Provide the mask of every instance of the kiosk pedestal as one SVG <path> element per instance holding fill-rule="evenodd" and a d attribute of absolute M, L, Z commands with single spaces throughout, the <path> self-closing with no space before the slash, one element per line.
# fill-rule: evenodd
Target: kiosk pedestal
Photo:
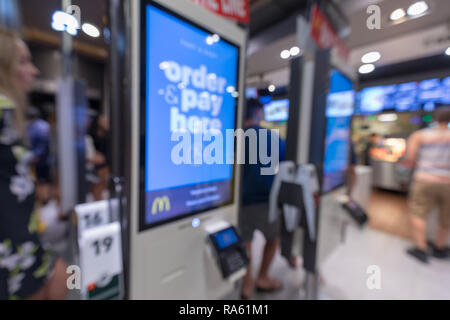
<path fill-rule="evenodd" d="M 129 295 L 131 299 L 221 299 L 232 291 L 234 282 L 243 275 L 246 259 L 234 227 L 237 223 L 240 193 L 240 169 L 231 160 L 241 156 L 242 142 L 228 144 L 226 130 L 234 130 L 242 127 L 246 34 L 240 27 L 213 14 L 187 0 L 131 1 L 132 45 L 132 93 L 133 121 L 131 189 Z M 223 154 L 224 158 L 211 160 L 206 156 L 218 137 L 211 132 L 222 134 L 224 145 L 214 145 L 217 154 Z"/>

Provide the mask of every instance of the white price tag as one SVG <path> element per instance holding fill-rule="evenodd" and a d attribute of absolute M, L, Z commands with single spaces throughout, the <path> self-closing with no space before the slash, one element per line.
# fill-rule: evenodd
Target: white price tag
<path fill-rule="evenodd" d="M 105 287 L 111 282 L 112 278 L 122 272 L 122 257 L 120 224 L 115 222 L 110 224 L 105 225 L 91 229 L 85 230 L 79 238 L 80 265 L 82 277 L 82 293 L 86 293 L 87 290 L 92 290 L 92 288 Z"/>

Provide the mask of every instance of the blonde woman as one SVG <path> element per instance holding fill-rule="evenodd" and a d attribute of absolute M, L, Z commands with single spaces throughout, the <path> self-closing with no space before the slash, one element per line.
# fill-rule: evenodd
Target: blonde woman
<path fill-rule="evenodd" d="M 66 280 L 65 266 L 61 259 L 55 258 L 52 252 L 43 247 L 37 236 L 37 222 L 35 208 L 35 193 L 33 180 L 30 175 L 29 164 L 33 161 L 33 156 L 27 148 L 27 138 L 25 132 L 25 119 L 26 95 L 31 89 L 38 71 L 31 61 L 31 55 L 25 43 L 16 35 L 0 28 L 0 299 L 64 299 L 66 294 Z"/>

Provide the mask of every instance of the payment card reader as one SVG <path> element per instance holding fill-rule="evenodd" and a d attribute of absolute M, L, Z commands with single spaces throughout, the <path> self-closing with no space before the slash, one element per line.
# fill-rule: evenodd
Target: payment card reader
<path fill-rule="evenodd" d="M 235 227 L 231 226 L 208 235 L 216 255 L 221 272 L 224 279 L 229 279 L 234 275 L 243 271 L 249 262 L 245 247 Z"/>

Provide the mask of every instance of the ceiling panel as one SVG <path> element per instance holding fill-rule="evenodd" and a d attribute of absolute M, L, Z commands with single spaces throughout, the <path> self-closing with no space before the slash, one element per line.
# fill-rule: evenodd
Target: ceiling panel
<path fill-rule="evenodd" d="M 61 10 L 61 0 L 19 0 L 22 13 L 24 26 L 39 29 L 43 31 L 57 35 L 60 34 L 51 28 L 52 16 L 56 10 Z M 107 0 L 73 0 L 71 4 L 80 6 L 81 12 L 81 22 L 83 23 L 88 22 L 98 27 L 102 34 L 107 11 Z M 106 46 L 102 35 L 100 38 L 93 38 L 86 35 L 82 32 L 79 32 L 76 39 L 93 45 Z"/>
<path fill-rule="evenodd" d="M 381 9 L 382 25 L 380 30 L 369 30 L 366 25 L 367 19 L 369 15 L 366 12 L 367 6 L 361 6 L 354 12 L 349 15 L 352 32 L 350 36 L 346 39 L 347 45 L 351 48 L 361 47 L 375 42 L 384 41 L 390 38 L 397 37 L 405 34 L 414 32 L 432 27 L 442 23 L 449 22 L 450 18 L 450 0 L 426 0 L 430 8 L 429 14 L 394 25 L 389 20 L 390 13 L 397 8 L 404 8 L 405 10 L 413 3 L 417 0 L 384 0 L 377 3 Z M 355 6 L 354 2 L 346 1 L 345 11 L 352 12 L 352 5 Z"/>

